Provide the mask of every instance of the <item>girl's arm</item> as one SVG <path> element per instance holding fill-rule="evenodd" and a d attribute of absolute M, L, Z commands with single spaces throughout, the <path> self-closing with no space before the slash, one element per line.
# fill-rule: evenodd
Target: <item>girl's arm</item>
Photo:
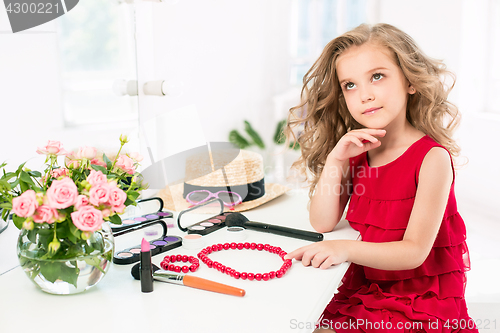
<path fill-rule="evenodd" d="M 343 161 L 335 160 L 329 155 L 317 185 L 313 196 L 311 199 L 309 217 L 312 227 L 317 231 L 322 233 L 332 231 L 340 220 L 350 195 L 350 181 L 349 160 Z"/>
<path fill-rule="evenodd" d="M 346 261 L 373 268 L 385 270 L 399 270 L 412 269 L 421 265 L 429 254 L 440 227 L 449 197 L 453 176 L 449 155 L 446 150 L 436 147 L 428 152 L 424 159 L 420 170 L 417 190 L 414 204 L 403 240 L 399 241 L 380 243 L 373 243 L 361 241 L 338 240 L 318 242 L 298 249 L 288 254 L 286 258 L 294 258 L 301 261 L 306 266 L 310 265 L 325 269 L 332 265 L 339 264 Z"/>
<path fill-rule="evenodd" d="M 349 164 L 349 158 L 356 156 L 366 151 L 380 146 L 380 141 L 374 136 L 385 136 L 386 130 L 368 129 L 365 128 L 348 132 L 341 138 L 333 150 L 329 153 L 313 196 L 311 199 L 309 216 L 311 224 L 315 230 L 322 233 L 332 231 L 340 220 L 350 196 L 350 182 L 351 178 Z"/>

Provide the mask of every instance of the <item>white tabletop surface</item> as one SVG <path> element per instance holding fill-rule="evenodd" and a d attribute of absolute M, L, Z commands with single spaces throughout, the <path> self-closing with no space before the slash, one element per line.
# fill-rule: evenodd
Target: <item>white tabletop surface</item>
<path fill-rule="evenodd" d="M 38 332 L 68 331 L 73 333 L 84 332 L 148 332 L 152 331 L 179 332 L 308 332 L 331 298 L 347 268 L 347 263 L 324 270 L 304 266 L 299 262 L 295 262 L 283 278 L 264 281 L 237 280 L 208 267 L 202 262 L 199 270 L 192 275 L 245 289 L 247 294 L 243 297 L 230 296 L 161 282 L 154 282 L 154 293 L 144 293 L 140 292 L 140 282 L 133 279 L 130 274 L 131 265 L 112 265 L 108 273 L 100 283 L 84 293 L 66 296 L 59 296 L 47 294 L 37 289 L 18 265 L 15 248 L 18 230 L 11 224 L 0 237 L 0 332 L 7 333 L 24 331 L 30 326 Z M 251 220 L 313 231 L 308 221 L 307 194 L 304 190 L 293 190 L 272 201 L 242 214 Z M 264 251 L 230 250 L 210 254 L 210 258 L 241 271 L 260 273 L 278 269 L 283 263 L 278 256 Z M 267 243 L 289 252 L 311 242 L 248 230 L 244 242 Z M 333 232 L 325 234 L 325 239 L 357 239 L 359 235 L 344 219 Z M 139 243 L 145 233 L 138 231 L 116 238 L 116 250 Z M 228 241 L 225 228 L 204 236 L 205 246 Z M 199 250 L 188 250 L 181 247 L 153 256 L 153 263 L 158 265 L 166 254 L 177 254 L 196 255 Z M 170 235 L 184 236 L 182 232 L 175 228 L 168 231 Z"/>

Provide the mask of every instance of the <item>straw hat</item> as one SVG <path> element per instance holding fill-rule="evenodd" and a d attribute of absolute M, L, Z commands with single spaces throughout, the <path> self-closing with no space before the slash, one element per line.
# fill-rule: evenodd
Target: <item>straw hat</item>
<path fill-rule="evenodd" d="M 188 193 L 195 190 L 208 190 L 213 193 L 228 190 L 238 193 L 243 198 L 243 202 L 237 205 L 231 210 L 227 206 L 223 210 L 239 212 L 254 208 L 276 198 L 290 189 L 279 184 L 265 183 L 264 178 L 263 157 L 259 154 L 251 151 L 241 150 L 236 157 L 231 152 L 217 151 L 206 154 L 200 154 L 187 158 L 185 165 L 185 182 L 169 186 L 159 191 L 158 196 L 163 199 L 165 208 L 174 211 L 181 211 L 193 206 L 185 198 Z M 206 213 L 217 213 L 221 207 L 205 208 Z"/>

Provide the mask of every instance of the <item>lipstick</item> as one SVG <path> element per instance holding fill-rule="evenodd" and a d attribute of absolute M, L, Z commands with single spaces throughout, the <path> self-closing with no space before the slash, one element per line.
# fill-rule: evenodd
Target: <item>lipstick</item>
<path fill-rule="evenodd" d="M 143 238 L 141 243 L 140 266 L 139 272 L 140 276 L 141 284 L 141 291 L 145 293 L 153 291 L 153 277 L 151 257 L 150 244 Z"/>

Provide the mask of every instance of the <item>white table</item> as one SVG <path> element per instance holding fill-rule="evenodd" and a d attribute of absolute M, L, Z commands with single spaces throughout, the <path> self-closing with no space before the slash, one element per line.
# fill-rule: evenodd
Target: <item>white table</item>
<path fill-rule="evenodd" d="M 83 293 L 69 296 L 58 296 L 46 294 L 35 287 L 17 264 L 15 252 L 17 229 L 11 224 L 0 237 L 0 333 L 18 332 L 29 327 L 40 332 L 68 331 L 73 333 L 82 332 L 146 332 L 150 331 L 179 332 L 280 332 L 310 332 L 309 326 L 313 325 L 331 298 L 347 268 L 347 263 L 324 270 L 304 266 L 299 262 L 295 262 L 283 278 L 264 281 L 237 280 L 208 267 L 204 263 L 194 275 L 247 290 L 245 297 L 237 297 L 159 282 L 154 282 L 154 293 L 144 293 L 140 292 L 140 282 L 133 279 L 130 274 L 131 265 L 112 265 L 108 273 L 98 285 Z M 268 203 L 243 214 L 251 220 L 313 231 L 308 221 L 307 202 L 307 192 L 300 190 L 294 190 Z M 264 251 L 230 250 L 210 254 L 210 258 L 241 271 L 261 273 L 277 269 L 283 263 L 278 256 Z M 311 242 L 248 230 L 245 242 L 267 243 L 280 247 L 289 252 Z M 333 232 L 325 234 L 325 239 L 357 239 L 359 234 L 343 220 Z M 228 241 L 225 228 L 204 237 L 206 246 Z M 153 263 L 159 265 L 165 254 L 179 254 L 196 255 L 199 250 L 188 250 L 181 247 L 153 257 Z M 139 231 L 116 238 L 117 250 L 122 237 L 128 236 L 138 245 L 144 234 Z M 184 236 L 178 229 L 170 229 L 168 234 Z"/>

